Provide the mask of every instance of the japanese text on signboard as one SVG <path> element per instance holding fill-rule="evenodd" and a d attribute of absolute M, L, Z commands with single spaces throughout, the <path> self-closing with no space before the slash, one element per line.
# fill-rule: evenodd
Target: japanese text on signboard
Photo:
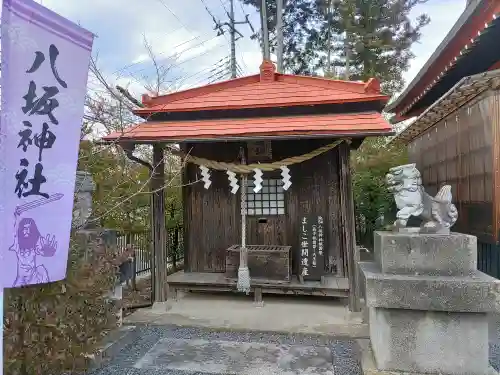
<path fill-rule="evenodd" d="M 324 218 L 320 214 L 301 217 L 300 236 L 300 275 L 306 279 L 317 279 L 323 274 L 324 268 Z"/>

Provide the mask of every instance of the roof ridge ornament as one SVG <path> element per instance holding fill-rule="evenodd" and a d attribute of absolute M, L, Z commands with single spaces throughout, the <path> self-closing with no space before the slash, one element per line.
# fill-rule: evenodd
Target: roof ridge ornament
<path fill-rule="evenodd" d="M 153 98 L 148 94 L 142 94 L 141 100 L 142 98 L 142 104 L 146 106 L 149 106 L 147 105 L 152 104 L 152 100 Z"/>
<path fill-rule="evenodd" d="M 376 78 L 370 78 L 365 84 L 364 89 L 365 93 L 376 94 L 380 94 L 381 89 L 380 85 L 380 81 Z"/>
<path fill-rule="evenodd" d="M 263 82 L 270 82 L 275 80 L 276 67 L 275 66 L 273 62 L 269 60 L 263 60 L 262 64 L 260 66 L 260 81 Z"/>

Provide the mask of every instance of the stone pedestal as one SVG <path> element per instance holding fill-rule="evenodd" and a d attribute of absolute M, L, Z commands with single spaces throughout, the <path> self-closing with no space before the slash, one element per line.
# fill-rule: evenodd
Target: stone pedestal
<path fill-rule="evenodd" d="M 447 235 L 409 233 L 375 232 L 374 262 L 361 262 L 360 268 L 364 281 L 366 305 L 369 311 L 370 343 L 369 354 L 364 353 L 362 366 L 365 373 L 395 372 L 437 374 L 473 374 L 482 375 L 491 373 L 488 361 L 488 313 L 499 311 L 498 280 L 476 270 L 477 242 L 474 236 L 455 233 Z"/>
<path fill-rule="evenodd" d="M 92 213 L 92 195 L 95 190 L 95 184 L 90 173 L 83 171 L 76 171 L 75 192 L 76 199 L 73 210 L 73 228 L 82 229 L 87 225 L 87 222 Z"/>

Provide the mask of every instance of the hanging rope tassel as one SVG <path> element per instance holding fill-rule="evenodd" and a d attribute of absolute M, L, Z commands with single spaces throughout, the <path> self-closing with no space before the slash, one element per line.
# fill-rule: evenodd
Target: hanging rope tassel
<path fill-rule="evenodd" d="M 242 175 L 241 190 L 241 210 L 242 228 L 242 232 L 240 254 L 240 262 L 238 271 L 237 290 L 249 294 L 250 290 L 250 276 L 248 266 L 248 251 L 246 247 L 246 224 L 247 204 L 246 199 L 247 179 L 246 175 Z"/>

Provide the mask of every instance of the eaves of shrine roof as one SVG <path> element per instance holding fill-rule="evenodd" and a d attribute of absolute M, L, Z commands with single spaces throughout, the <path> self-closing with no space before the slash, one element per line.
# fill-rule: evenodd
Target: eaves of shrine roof
<path fill-rule="evenodd" d="M 291 139 L 326 138 L 385 136 L 393 134 L 391 126 L 378 111 L 361 113 L 330 114 L 322 115 L 265 117 L 187 121 L 168 122 L 162 121 L 147 121 L 129 127 L 122 132 L 115 132 L 102 138 L 102 143 L 142 143 L 146 144 L 158 142 L 189 142 L 212 141 L 232 141 L 254 139 Z"/>

